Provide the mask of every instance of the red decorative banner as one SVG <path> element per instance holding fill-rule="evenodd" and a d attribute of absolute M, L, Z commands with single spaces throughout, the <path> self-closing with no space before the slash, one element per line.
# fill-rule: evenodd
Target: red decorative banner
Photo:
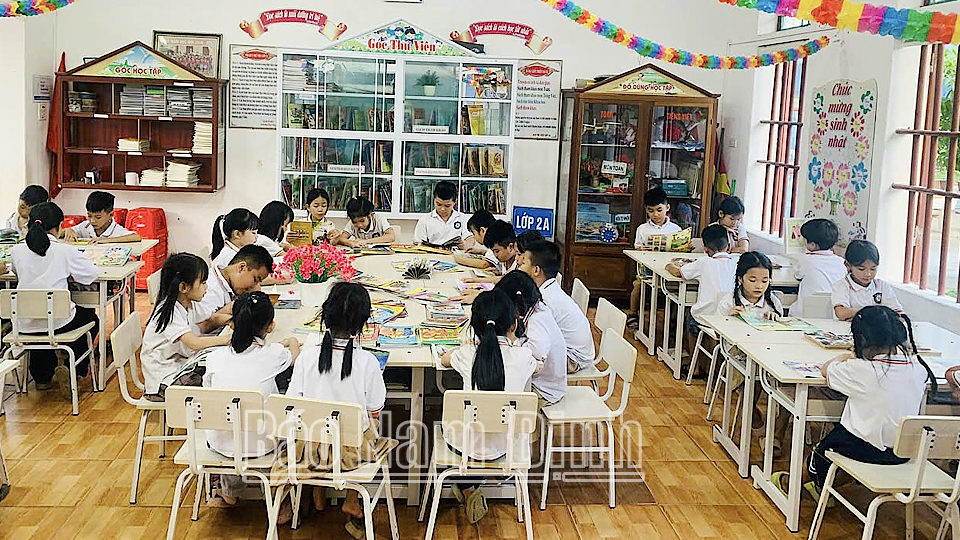
<path fill-rule="evenodd" d="M 347 25 L 341 22 L 334 25 L 329 23 L 327 14 L 315 11 L 296 9 L 277 9 L 263 12 L 252 23 L 244 20 L 239 24 L 240 29 L 247 33 L 251 38 L 255 39 L 267 32 L 270 25 L 278 23 L 295 23 L 306 24 L 318 27 L 319 32 L 330 40 L 335 42 L 347 29 Z"/>
<path fill-rule="evenodd" d="M 451 31 L 450 38 L 457 41 L 476 43 L 476 37 L 487 35 L 500 35 L 516 37 L 524 40 L 526 46 L 536 54 L 540 54 L 553 43 L 549 36 L 541 37 L 536 35 L 533 28 L 525 24 L 501 21 L 481 21 L 470 24 L 466 31 Z"/>

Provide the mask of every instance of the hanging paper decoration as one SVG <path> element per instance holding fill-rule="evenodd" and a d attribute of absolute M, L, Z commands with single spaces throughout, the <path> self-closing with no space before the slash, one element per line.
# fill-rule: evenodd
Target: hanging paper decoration
<path fill-rule="evenodd" d="M 631 33 L 575 4 L 570 0 L 540 0 L 565 16 L 597 34 L 634 51 L 640 55 L 676 64 L 707 69 L 752 69 L 796 60 L 816 53 L 829 44 L 829 38 L 825 36 L 807 42 L 800 46 L 760 55 L 742 56 L 720 56 L 699 54 L 664 46 Z M 741 0 L 745 2 L 760 2 L 764 0 Z M 727 4 L 736 0 L 726 0 Z M 800 0 L 792 0 L 795 5 Z"/>
<path fill-rule="evenodd" d="M 906 41 L 929 42 L 940 42 L 950 44 L 960 44 L 960 27 L 957 13 L 946 13 L 905 8 L 901 9 L 885 6 L 879 6 L 846 0 L 717 0 L 721 3 L 753 9 L 768 13 L 796 18 L 850 31 L 883 35 Z"/>
<path fill-rule="evenodd" d="M 51 12 L 71 4 L 77 0 L 23 0 L 10 2 L 11 1 L 0 2 L 0 17 L 16 17 L 40 15 L 46 13 Z"/>

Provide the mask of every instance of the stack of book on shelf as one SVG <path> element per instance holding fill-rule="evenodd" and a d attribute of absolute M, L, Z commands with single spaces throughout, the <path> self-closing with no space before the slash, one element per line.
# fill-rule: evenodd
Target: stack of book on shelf
<path fill-rule="evenodd" d="M 120 103 L 119 114 L 124 115 L 144 115 L 144 102 L 145 94 L 143 86 L 125 85 L 120 93 Z"/>
<path fill-rule="evenodd" d="M 139 186 L 156 187 L 161 187 L 164 185 L 165 175 L 164 170 L 160 168 L 150 168 L 142 171 L 139 182 Z"/>
<path fill-rule="evenodd" d="M 190 94 L 190 90 L 185 88 L 169 87 L 166 92 L 168 114 L 172 117 L 191 117 L 193 113 L 193 109 Z"/>
<path fill-rule="evenodd" d="M 302 91 L 315 92 L 317 89 L 317 71 L 314 64 L 315 60 L 311 60 L 300 58 L 284 59 L 283 66 L 283 90 L 288 91 Z"/>
<path fill-rule="evenodd" d="M 200 118 L 211 118 L 213 115 L 213 92 L 212 88 L 206 87 L 196 87 L 191 90 L 193 116 Z"/>
<path fill-rule="evenodd" d="M 506 197 L 501 183 L 497 182 L 486 183 L 481 182 L 469 184 L 465 183 L 461 185 L 461 198 L 464 212 L 471 213 L 484 209 L 489 211 L 494 214 L 506 214 Z"/>
<path fill-rule="evenodd" d="M 140 139 L 131 137 L 129 138 L 122 138 L 118 139 L 118 150 L 124 152 L 142 152 L 150 150 L 150 141 L 146 139 Z"/>
<path fill-rule="evenodd" d="M 200 167 L 199 163 L 188 161 L 169 160 L 167 163 L 166 176 L 166 185 L 170 187 L 192 187 L 198 185 L 199 181 L 197 173 Z"/>
<path fill-rule="evenodd" d="M 195 122 L 192 152 L 198 154 L 213 154 L 213 124 L 208 122 Z"/>
<path fill-rule="evenodd" d="M 143 105 L 143 114 L 147 116 L 166 116 L 166 96 L 164 87 L 160 86 L 146 86 L 145 91 Z"/>

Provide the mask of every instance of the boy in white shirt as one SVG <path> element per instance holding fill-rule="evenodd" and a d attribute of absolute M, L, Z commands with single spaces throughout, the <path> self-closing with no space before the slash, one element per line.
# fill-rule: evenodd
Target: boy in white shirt
<path fill-rule="evenodd" d="M 644 205 L 648 220 L 644 223 L 637 227 L 634 245 L 637 250 L 645 250 L 647 241 L 650 236 L 663 235 L 668 235 L 681 231 L 680 226 L 671 221 L 669 217 L 670 207 L 666 192 L 659 186 L 647 191 L 644 196 Z M 627 314 L 627 327 L 635 329 L 639 327 L 639 299 L 641 283 L 640 275 L 636 277 L 630 297 L 630 310 Z"/>
<path fill-rule="evenodd" d="M 345 227 L 343 232 L 337 240 L 339 244 L 347 245 L 353 247 L 364 247 L 374 244 L 389 244 L 396 241 L 395 232 L 389 222 L 383 217 L 375 212 L 373 202 L 363 197 L 355 197 L 347 202 L 346 209 L 349 220 Z"/>
<path fill-rule="evenodd" d="M 49 194 L 45 188 L 39 185 L 28 185 L 21 193 L 18 200 L 17 211 L 10 215 L 6 221 L 5 228 L 18 231 L 20 239 L 24 238 L 29 228 L 29 215 L 32 208 L 38 204 L 49 201 Z"/>
<path fill-rule="evenodd" d="M 87 220 L 71 228 L 63 229 L 63 237 L 66 242 L 74 242 L 79 239 L 86 239 L 93 243 L 116 243 L 137 242 L 141 240 L 140 235 L 127 229 L 113 220 L 113 215 L 115 199 L 114 195 L 103 191 L 93 191 L 88 197 L 86 203 Z"/>
<path fill-rule="evenodd" d="M 797 301 L 790 307 L 790 316 L 804 316 L 803 305 L 806 298 L 819 293 L 832 293 L 833 284 L 842 279 L 847 273 L 843 259 L 835 254 L 832 250 L 839 238 L 839 231 L 835 223 L 829 219 L 817 218 L 805 222 L 801 227 L 801 235 L 805 241 L 807 252 L 798 259 L 795 265 L 795 276 L 800 282 Z"/>
<path fill-rule="evenodd" d="M 844 321 L 852 319 L 856 312 L 869 305 L 884 305 L 899 313 L 903 310 L 892 286 L 887 282 L 876 278 L 880 257 L 878 249 L 873 243 L 865 240 L 853 240 L 847 247 L 845 254 L 845 264 L 848 274 L 842 279 L 834 283 L 832 291 L 832 303 L 835 317 Z"/>
<path fill-rule="evenodd" d="M 727 232 L 728 236 L 728 253 L 746 253 L 749 249 L 749 237 L 745 226 L 742 220 L 745 208 L 740 198 L 736 196 L 729 196 L 720 203 L 718 210 L 718 221 L 714 223 L 723 226 Z"/>
<path fill-rule="evenodd" d="M 421 218 L 417 223 L 414 234 L 414 243 L 435 246 L 455 246 L 464 249 L 469 249 L 476 243 L 467 226 L 467 216 L 455 209 L 458 197 L 457 185 L 448 181 L 439 181 L 434 188 L 434 210 L 429 214 Z"/>
<path fill-rule="evenodd" d="M 232 317 L 232 302 L 235 295 L 258 290 L 261 282 L 272 272 L 273 260 L 266 249 L 253 243 L 241 248 L 228 265 L 223 267 L 212 264 L 206 292 L 201 301 L 194 303 L 197 324 L 208 321 L 209 328 L 214 331 L 226 325 Z"/>
<path fill-rule="evenodd" d="M 475 241 L 475 245 L 465 252 L 453 253 L 454 261 L 461 265 L 474 268 L 489 269 L 497 266 L 498 262 L 492 251 L 483 244 L 486 232 L 497 220 L 488 210 L 481 209 L 475 212 L 467 222 L 467 227 Z"/>

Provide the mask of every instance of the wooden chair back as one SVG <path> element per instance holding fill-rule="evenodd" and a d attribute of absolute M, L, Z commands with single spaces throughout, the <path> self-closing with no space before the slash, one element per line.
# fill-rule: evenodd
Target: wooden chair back
<path fill-rule="evenodd" d="M 159 293 L 160 285 L 160 278 L 162 269 L 154 272 L 147 277 L 147 287 L 148 295 L 151 305 L 156 305 L 157 297 Z"/>
<path fill-rule="evenodd" d="M 331 402 L 308 398 L 279 395 L 270 395 L 266 401 L 266 410 L 269 424 L 273 426 L 272 432 L 278 438 L 294 439 L 306 442 L 325 443 L 355 448 L 359 448 L 362 444 L 363 432 L 363 417 L 366 413 L 360 405 L 347 403 Z"/>
<path fill-rule="evenodd" d="M 53 336 L 55 332 L 55 320 L 70 317 L 71 300 L 69 291 L 65 289 L 54 289 L 50 290 L 36 289 L 2 289 L 0 293 L 0 318 L 11 320 L 12 332 L 15 336 L 21 333 L 19 328 L 20 322 L 25 319 L 46 319 L 48 323 L 47 327 L 48 335 Z"/>

